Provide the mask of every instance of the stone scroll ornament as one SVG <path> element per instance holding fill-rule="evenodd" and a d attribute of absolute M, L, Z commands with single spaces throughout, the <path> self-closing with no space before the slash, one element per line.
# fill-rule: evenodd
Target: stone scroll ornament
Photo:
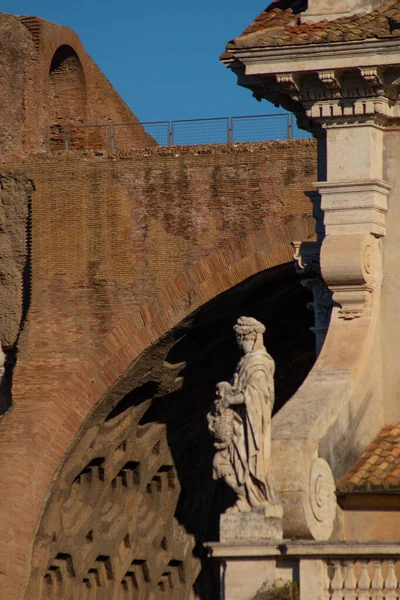
<path fill-rule="evenodd" d="M 217 383 L 217 396 L 212 409 L 207 417 L 209 430 L 214 439 L 214 447 L 216 451 L 213 462 L 213 479 L 222 479 L 237 493 L 237 503 L 224 514 L 248 513 L 255 510 L 271 514 L 271 509 L 280 507 L 270 473 L 271 415 L 274 402 L 274 383 L 273 379 L 275 366 L 273 359 L 268 353 L 263 342 L 264 325 L 252 317 L 240 317 L 234 327 L 237 341 L 243 355 L 237 366 L 232 381 Z"/>

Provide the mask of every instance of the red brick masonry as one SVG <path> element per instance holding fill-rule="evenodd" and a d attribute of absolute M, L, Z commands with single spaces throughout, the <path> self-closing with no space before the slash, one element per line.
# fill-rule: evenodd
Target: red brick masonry
<path fill-rule="evenodd" d="M 312 140 L 182 148 L 155 148 L 106 153 L 98 157 L 93 152 L 35 156 L 23 163 L 2 165 L 9 174 L 15 167 L 33 181 L 35 189 L 32 198 L 32 294 L 27 326 L 22 334 L 14 380 L 12 409 L 3 417 L 0 444 L 0 495 L 7 501 L 0 504 L 0 596 L 9 600 L 20 599 L 29 574 L 30 550 L 44 502 L 62 461 L 93 408 L 143 352 L 197 308 L 256 273 L 292 260 L 292 239 L 313 239 L 314 227 L 310 203 L 303 191 L 311 189 L 316 177 L 316 146 Z"/>

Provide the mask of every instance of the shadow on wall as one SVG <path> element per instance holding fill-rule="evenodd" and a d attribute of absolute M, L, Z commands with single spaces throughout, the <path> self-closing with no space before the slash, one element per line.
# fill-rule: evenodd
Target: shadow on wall
<path fill-rule="evenodd" d="M 203 541 L 218 540 L 219 515 L 235 502 L 234 493 L 222 482 L 212 480 L 212 462 L 214 454 L 211 437 L 207 430 L 206 415 L 214 400 L 216 382 L 231 379 L 239 354 L 232 327 L 238 317 L 242 315 L 252 316 L 265 323 L 267 330 L 265 336 L 266 346 L 276 362 L 275 384 L 276 388 L 275 412 L 280 409 L 298 388 L 311 368 L 315 360 L 314 337 L 308 329 L 312 324 L 312 316 L 306 307 L 310 295 L 297 283 L 293 265 L 286 265 L 260 274 L 211 302 L 196 313 L 187 325 L 175 332 L 176 341 L 165 357 L 164 368 L 174 372 L 177 389 L 165 394 L 159 389 L 141 423 L 165 423 L 168 441 L 181 485 L 181 492 L 175 516 L 188 532 L 194 535 L 197 543 L 195 551 L 205 564 L 195 586 L 200 598 L 206 600 L 216 599 L 218 573 L 213 565 L 208 564 L 202 548 Z"/>
<path fill-rule="evenodd" d="M 30 267 L 30 212 L 31 198 L 34 188 L 33 183 L 24 175 L 16 173 L 0 173 L 0 351 L 0 415 L 10 408 L 12 401 L 12 377 L 17 358 L 18 341 L 26 320 L 30 302 L 30 280 L 31 276 Z"/>
<path fill-rule="evenodd" d="M 54 600 L 71 595 L 78 598 L 84 589 L 101 585 L 104 597 L 161 597 L 165 600 L 189 600 L 193 584 L 199 600 L 219 600 L 218 570 L 204 555 L 203 542 L 218 539 L 219 515 L 236 500 L 223 482 L 212 480 L 213 445 L 207 429 L 206 415 L 213 403 L 216 383 L 230 378 L 240 357 L 232 328 L 239 315 L 253 316 L 266 324 L 265 343 L 276 363 L 276 411 L 288 400 L 306 377 L 314 362 L 314 337 L 309 330 L 313 316 L 306 308 L 310 293 L 300 285 L 293 265 L 287 264 L 258 274 L 205 305 L 146 351 L 116 384 L 87 420 L 78 440 L 67 457 L 49 497 L 35 541 L 35 561 L 26 598 Z"/>
<path fill-rule="evenodd" d="M 55 53 L 51 63 L 47 88 L 48 115 L 50 130 L 50 150 L 62 150 L 64 146 L 64 127 L 71 125 L 82 125 L 87 123 L 87 92 L 84 71 L 81 63 L 75 51 L 69 45 L 61 45 Z M 74 148 L 86 147 L 84 137 L 86 130 L 77 130 L 73 136 Z"/>

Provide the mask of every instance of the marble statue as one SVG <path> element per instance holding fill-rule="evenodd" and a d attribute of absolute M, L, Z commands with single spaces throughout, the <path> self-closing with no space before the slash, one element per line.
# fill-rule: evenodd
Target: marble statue
<path fill-rule="evenodd" d="M 271 420 L 271 416 L 274 400 L 274 361 L 265 348 L 263 341 L 264 325 L 252 317 L 240 317 L 234 327 L 238 344 L 243 354 L 237 366 L 231 382 L 221 382 L 217 384 L 217 397 L 211 411 L 207 416 L 209 430 L 213 436 L 216 453 L 213 462 L 213 477 L 217 479 L 222 478 L 235 492 L 238 498 L 236 504 L 229 510 L 231 514 L 248 512 L 255 508 L 278 504 L 270 472 Z"/>

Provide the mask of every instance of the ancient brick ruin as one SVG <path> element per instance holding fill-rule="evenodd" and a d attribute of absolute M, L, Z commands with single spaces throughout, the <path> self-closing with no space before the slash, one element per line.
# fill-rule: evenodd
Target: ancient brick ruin
<path fill-rule="evenodd" d="M 238 354 L 231 337 L 231 325 L 241 312 L 250 312 L 267 324 L 267 339 L 277 365 L 277 409 L 288 400 L 307 375 L 315 359 L 309 292 L 300 286 L 292 262 L 292 241 L 315 239 L 312 206 L 304 191 L 312 191 L 316 173 L 316 146 L 313 140 L 170 148 L 158 148 L 85 51 L 75 32 L 34 17 L 0 16 L 3 35 L 1 100 L 4 107 L 0 144 L 1 224 L 0 293 L 0 340 L 7 359 L 1 387 L 0 492 L 4 501 L 0 509 L 0 595 L 6 599 L 151 598 L 177 600 L 218 597 L 218 569 L 207 561 L 202 543 L 218 537 L 218 515 L 230 502 L 229 490 L 211 480 L 212 452 L 204 418 L 213 401 L 215 382 L 229 375 Z M 116 150 L 92 151 L 103 144 L 94 127 L 68 151 L 63 151 L 62 128 L 103 123 L 133 123 Z"/>

